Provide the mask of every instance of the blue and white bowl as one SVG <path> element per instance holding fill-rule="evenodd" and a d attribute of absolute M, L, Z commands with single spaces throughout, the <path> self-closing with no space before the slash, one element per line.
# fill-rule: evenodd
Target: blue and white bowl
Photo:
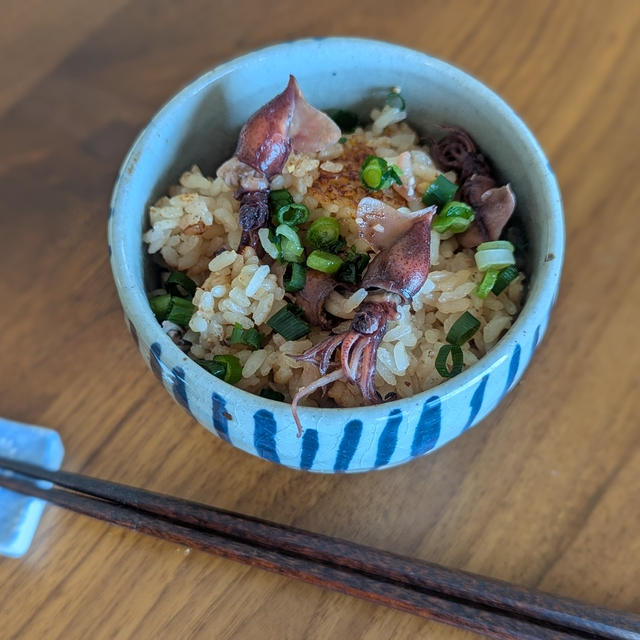
<path fill-rule="evenodd" d="M 122 166 L 112 197 L 108 234 L 114 278 L 129 327 L 145 360 L 170 394 L 207 429 L 229 443 L 249 453 L 294 468 L 322 472 L 358 472 L 398 465 L 437 449 L 485 417 L 520 379 L 545 331 L 559 285 L 564 246 L 564 230 L 561 199 L 556 180 L 545 155 L 525 124 L 500 97 L 461 70 L 417 51 L 378 41 L 347 38 L 324 38 L 280 44 L 245 55 L 208 71 L 186 86 L 157 113 L 135 141 Z M 518 199 L 517 214 L 523 222 L 529 244 L 529 286 L 525 306 L 509 331 L 486 356 L 458 376 L 413 397 L 374 406 L 339 409 L 300 408 L 299 412 L 305 431 L 299 439 L 289 405 L 252 395 L 215 378 L 185 356 L 162 331 L 149 308 L 144 280 L 149 263 L 142 241 L 149 206 L 195 162 L 209 175 L 233 152 L 239 128 L 256 109 L 282 90 L 290 73 L 297 77 L 309 102 L 320 109 L 340 106 L 364 113 L 382 101 L 390 86 L 399 85 L 410 109 L 409 121 L 426 136 L 441 122 L 465 128 L 493 161 L 503 180 L 511 183 Z"/>

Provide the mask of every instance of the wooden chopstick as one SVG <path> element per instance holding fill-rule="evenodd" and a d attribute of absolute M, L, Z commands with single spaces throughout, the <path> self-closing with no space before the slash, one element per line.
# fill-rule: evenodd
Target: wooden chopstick
<path fill-rule="evenodd" d="M 0 486 L 38 497 L 71 510 L 158 537 L 220 555 L 334 590 L 496 638 L 600 638 L 621 639 L 640 638 L 640 617 L 592 606 L 483 577 L 400 556 L 368 547 L 165 495 L 63 471 L 53 472 L 21 462 L 0 458 L 0 467 L 35 479 L 48 481 L 75 492 L 53 488 L 41 488 L 31 482 L 0 474 Z"/>
<path fill-rule="evenodd" d="M 507 612 L 530 617 L 560 627 L 566 627 L 614 638 L 622 636 L 607 635 L 619 622 L 611 617 L 611 612 L 574 601 L 558 598 L 506 583 L 400 556 L 350 542 L 325 536 L 192 502 L 123 485 L 63 471 L 52 472 L 20 462 L 0 459 L 0 466 L 29 476 L 54 482 L 58 485 L 158 515 L 224 535 L 230 536 L 277 551 L 285 549 L 289 552 L 345 567 L 492 608 L 499 607 Z"/>

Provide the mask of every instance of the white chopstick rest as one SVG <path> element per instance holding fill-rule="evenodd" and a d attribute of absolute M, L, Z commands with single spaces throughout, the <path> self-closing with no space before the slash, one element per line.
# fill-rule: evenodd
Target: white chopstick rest
<path fill-rule="evenodd" d="M 10 421 L 0 417 L 0 456 L 39 465 L 54 471 L 60 468 L 64 455 L 64 447 L 57 431 L 37 426 Z M 0 488 L 0 555 L 11 557 L 21 557 L 26 553 L 30 546 L 38 526 L 45 505 L 45 501 Z M 12 475 L 11 473 L 0 470 L 1 474 Z"/>

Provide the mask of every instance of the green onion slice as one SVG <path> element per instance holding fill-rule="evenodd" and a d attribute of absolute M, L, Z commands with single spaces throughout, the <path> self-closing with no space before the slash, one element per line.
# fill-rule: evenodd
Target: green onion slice
<path fill-rule="evenodd" d="M 165 283 L 166 290 L 175 295 L 183 295 L 183 293 L 177 289 L 177 285 L 184 290 L 185 294 L 192 298 L 195 293 L 197 286 L 195 282 L 185 274 L 179 271 L 172 271 L 169 275 Z"/>
<path fill-rule="evenodd" d="M 500 249 L 509 251 L 513 253 L 515 251 L 515 247 L 511 242 L 502 240 L 493 241 L 482 243 L 477 246 L 477 251 L 494 250 Z"/>
<path fill-rule="evenodd" d="M 275 231 L 276 236 L 281 236 L 288 239 L 292 244 L 302 249 L 301 241 L 295 229 L 290 226 L 286 224 L 280 224 Z"/>
<path fill-rule="evenodd" d="M 382 188 L 386 188 L 395 182 L 395 183 L 402 186 L 402 181 L 401 177 L 403 173 L 402 169 L 398 165 L 392 164 L 389 168 L 384 177 L 386 182 Z"/>
<path fill-rule="evenodd" d="M 179 326 L 183 327 L 187 326 L 196 308 L 190 301 L 176 296 L 172 296 L 172 303 L 169 311 L 167 315 L 166 320 L 174 323 Z"/>
<path fill-rule="evenodd" d="M 337 255 L 320 250 L 314 250 L 308 255 L 306 264 L 310 268 L 328 274 L 333 274 L 339 271 L 344 261 Z"/>
<path fill-rule="evenodd" d="M 304 265 L 299 263 L 289 263 L 286 268 L 283 280 L 285 292 L 295 292 L 304 288 L 306 280 L 306 269 Z"/>
<path fill-rule="evenodd" d="M 163 322 L 167 317 L 172 305 L 172 296 L 169 294 L 163 294 L 149 299 L 150 306 L 156 318 L 159 322 Z"/>
<path fill-rule="evenodd" d="M 344 236 L 340 235 L 336 241 L 325 249 L 323 249 L 329 252 L 338 254 L 340 252 L 345 249 L 347 242 Z M 317 247 L 320 248 L 322 247 Z"/>
<path fill-rule="evenodd" d="M 207 360 L 197 359 L 196 362 L 198 364 L 210 373 L 215 376 L 221 379 L 225 379 L 224 378 L 227 368 L 223 363 L 213 360 Z"/>
<path fill-rule="evenodd" d="M 485 299 L 492 290 L 497 280 L 498 276 L 499 270 L 494 268 L 489 268 L 485 273 L 481 282 L 476 288 L 475 292 L 476 296 L 480 298 Z"/>
<path fill-rule="evenodd" d="M 347 141 L 347 137 L 343 136 L 341 136 L 338 141 L 338 143 L 343 144 L 345 144 Z"/>
<path fill-rule="evenodd" d="M 240 361 L 236 356 L 228 354 L 221 355 L 217 355 L 213 357 L 212 362 L 222 364 L 225 368 L 224 376 L 221 378 L 230 384 L 234 384 L 242 378 L 242 365 Z"/>
<path fill-rule="evenodd" d="M 387 96 L 385 100 L 385 104 L 392 108 L 398 109 L 400 111 L 404 111 L 406 108 L 406 104 L 399 90 L 392 90 Z"/>
<path fill-rule="evenodd" d="M 280 237 L 281 259 L 287 262 L 299 262 L 303 261 L 304 251 L 297 233 L 292 227 L 286 224 L 280 224 L 275 231 L 276 238 Z"/>
<path fill-rule="evenodd" d="M 286 204 L 290 204 L 294 202 L 293 198 L 288 190 L 284 189 L 270 191 L 269 196 L 269 202 L 271 213 L 275 214 L 279 208 Z"/>
<path fill-rule="evenodd" d="M 516 266 L 510 265 L 500 271 L 498 275 L 495 283 L 491 291 L 496 295 L 498 295 L 518 276 L 519 272 Z"/>
<path fill-rule="evenodd" d="M 478 250 L 475 255 L 475 261 L 479 271 L 487 271 L 490 269 L 500 270 L 508 266 L 515 264 L 515 258 L 512 250 L 501 248 Z"/>
<path fill-rule="evenodd" d="M 273 231 L 267 228 L 261 228 L 258 232 L 259 239 L 264 250 L 272 259 L 279 259 L 281 256 L 281 252 L 280 241 L 276 237 Z"/>
<path fill-rule="evenodd" d="M 439 233 L 443 233 L 447 231 L 450 231 L 454 233 L 461 233 L 467 230 L 472 221 L 461 217 L 451 217 L 444 220 L 435 220 L 432 228 Z"/>
<path fill-rule="evenodd" d="M 331 250 L 340 238 L 340 226 L 338 220 L 332 217 L 322 217 L 313 221 L 308 230 L 305 239 L 307 243 L 316 249 Z"/>
<path fill-rule="evenodd" d="M 351 133 L 359 124 L 359 119 L 356 113 L 347 110 L 337 109 L 333 109 L 326 112 L 340 128 L 343 133 Z"/>
<path fill-rule="evenodd" d="M 249 346 L 255 349 L 260 349 L 262 346 L 262 336 L 256 328 L 254 327 L 245 330 L 239 323 L 235 323 L 229 342 L 232 344 L 241 344 Z"/>
<path fill-rule="evenodd" d="M 277 210 L 273 217 L 273 221 L 275 225 L 279 225 L 284 224 L 293 227 L 305 223 L 309 216 L 309 210 L 305 205 L 293 203 L 283 203 Z"/>
<path fill-rule="evenodd" d="M 427 206 L 435 205 L 441 207 L 452 200 L 458 188 L 458 186 L 450 181 L 442 175 L 439 175 L 429 186 L 426 190 L 422 198 L 422 202 Z"/>
<path fill-rule="evenodd" d="M 343 265 L 337 274 L 336 279 L 342 282 L 354 284 L 360 279 L 364 270 L 370 261 L 370 256 L 366 253 L 357 253 L 354 246 L 352 246 L 346 256 Z"/>
<path fill-rule="evenodd" d="M 377 156 L 369 155 L 364 161 L 361 168 L 360 177 L 364 186 L 370 189 L 375 190 L 385 189 L 391 186 L 394 182 L 401 185 L 402 181 L 400 176 L 402 173 L 401 169 L 395 165 L 389 166 L 385 159 Z"/>
<path fill-rule="evenodd" d="M 304 262 L 304 251 L 302 247 L 294 243 L 285 237 L 286 238 L 281 238 L 281 249 L 282 253 L 280 261 L 281 262 L 297 263 Z"/>
<path fill-rule="evenodd" d="M 449 344 L 454 345 L 461 346 L 469 340 L 476 332 L 480 326 L 480 321 L 470 313 L 466 311 L 454 322 L 446 336 L 446 340 Z"/>
<path fill-rule="evenodd" d="M 453 377 L 461 373 L 463 366 L 463 354 L 460 346 L 451 344 L 445 344 L 440 348 L 435 361 L 435 368 L 442 377 L 447 378 Z M 451 370 L 447 368 L 447 361 L 451 354 L 452 364 Z"/>
<path fill-rule="evenodd" d="M 297 317 L 302 317 L 304 313 L 303 308 L 298 305 L 294 303 L 287 303 L 285 308 L 292 313 Z"/>
<path fill-rule="evenodd" d="M 361 180 L 365 186 L 371 189 L 379 189 L 383 179 L 383 175 L 387 168 L 387 164 L 384 159 L 376 156 L 368 156 L 365 160 L 361 168 Z"/>
<path fill-rule="evenodd" d="M 150 305 L 158 321 L 162 322 L 166 320 L 182 327 L 187 326 L 196 308 L 189 300 L 168 294 L 154 297 L 149 300 Z"/>
<path fill-rule="evenodd" d="M 460 233 L 466 231 L 475 217 L 473 209 L 466 203 L 455 201 L 450 201 L 444 205 L 433 221 L 432 228 L 440 233 L 451 231 L 454 233 Z"/>
<path fill-rule="evenodd" d="M 269 399 L 276 401 L 284 401 L 285 396 L 281 393 L 272 389 L 269 387 L 265 387 L 258 393 L 261 397 Z"/>
<path fill-rule="evenodd" d="M 275 332 L 280 334 L 287 340 L 296 340 L 306 335 L 310 332 L 310 328 L 309 324 L 297 317 L 291 309 L 287 306 L 280 310 L 267 320 L 267 325 L 271 327 Z"/>

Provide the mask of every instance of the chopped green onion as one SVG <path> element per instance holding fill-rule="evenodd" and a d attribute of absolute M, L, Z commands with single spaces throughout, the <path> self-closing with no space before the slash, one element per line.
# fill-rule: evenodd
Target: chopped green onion
<path fill-rule="evenodd" d="M 440 349 L 436 357 L 435 365 L 436 369 L 441 376 L 447 378 L 453 377 L 459 374 L 463 368 L 463 353 L 460 347 L 469 340 L 477 331 L 480 326 L 480 321 L 469 312 L 464 312 L 454 323 L 447 334 L 446 339 L 448 344 L 443 345 Z M 451 370 L 447 367 L 447 362 L 450 354 L 452 362 Z"/>
<path fill-rule="evenodd" d="M 454 233 L 465 232 L 475 217 L 473 209 L 465 203 L 456 201 L 450 201 L 444 205 L 433 221 L 432 228 L 439 233 L 450 231 Z"/>
<path fill-rule="evenodd" d="M 462 217 L 452 217 L 442 220 L 435 220 L 433 226 L 433 230 L 442 233 L 449 231 L 456 233 L 461 233 L 467 230 L 473 220 L 466 219 Z"/>
<path fill-rule="evenodd" d="M 352 246 L 346 256 L 343 265 L 340 269 L 336 277 L 336 279 L 342 282 L 353 284 L 355 284 L 370 261 L 369 255 L 365 253 L 357 253 L 354 246 Z"/>
<path fill-rule="evenodd" d="M 338 141 L 339 144 L 345 144 L 347 142 L 347 138 L 345 136 L 341 136 Z"/>
<path fill-rule="evenodd" d="M 187 326 L 196 308 L 190 301 L 179 297 L 172 296 L 172 303 L 169 311 L 167 315 L 166 320 L 174 323 L 179 326 L 183 327 Z"/>
<path fill-rule="evenodd" d="M 356 269 L 356 264 L 353 262 L 345 262 L 340 269 L 336 277 L 337 281 L 351 284 L 355 284 L 358 277 Z"/>
<path fill-rule="evenodd" d="M 187 326 L 196 308 L 189 300 L 168 294 L 164 294 L 150 299 L 149 301 L 151 308 L 159 322 L 166 320 L 182 327 Z"/>
<path fill-rule="evenodd" d="M 273 231 L 267 228 L 261 228 L 258 232 L 259 239 L 265 251 L 271 258 L 276 259 L 281 258 L 281 251 L 279 239 L 277 239 Z"/>
<path fill-rule="evenodd" d="M 159 322 L 163 322 L 167 317 L 172 305 L 172 296 L 169 294 L 163 294 L 149 299 L 150 306 L 156 318 Z"/>
<path fill-rule="evenodd" d="M 365 186 L 372 189 L 379 189 L 383 179 L 383 174 L 387 167 L 386 161 L 382 158 L 374 156 L 368 156 L 362 166 L 361 171 L 361 179 Z"/>
<path fill-rule="evenodd" d="M 401 177 L 403 173 L 402 169 L 396 164 L 392 164 L 389 168 L 388 174 L 389 175 L 385 174 L 386 178 L 384 179 L 389 180 L 389 186 L 394 182 L 399 185 L 402 185 L 402 181 Z"/>
<path fill-rule="evenodd" d="M 223 354 L 214 356 L 211 362 L 224 366 L 225 369 L 224 374 L 221 379 L 230 384 L 234 384 L 242 378 L 242 365 L 240 361 L 236 356 L 228 354 Z"/>
<path fill-rule="evenodd" d="M 454 323 L 447 334 L 446 341 L 452 345 L 462 346 L 465 343 L 474 335 L 480 326 L 480 321 L 469 312 L 464 312 Z"/>
<path fill-rule="evenodd" d="M 269 387 L 265 387 L 258 393 L 261 397 L 281 402 L 284 401 L 285 396 L 281 393 L 272 389 Z"/>
<path fill-rule="evenodd" d="M 439 175 L 429 186 L 422 197 L 422 202 L 427 206 L 435 205 L 441 207 L 452 200 L 458 188 L 458 186 L 450 181 L 442 175 Z"/>
<path fill-rule="evenodd" d="M 336 241 L 332 244 L 323 249 L 329 252 L 337 254 L 343 250 L 346 246 L 347 242 L 344 236 L 340 235 Z M 317 247 L 320 248 L 322 247 Z"/>
<path fill-rule="evenodd" d="M 223 379 L 227 370 L 226 365 L 220 362 L 213 360 L 207 360 L 197 359 L 196 362 L 198 364 L 210 373 L 218 378 Z"/>
<path fill-rule="evenodd" d="M 518 276 L 519 272 L 516 266 L 510 265 L 499 272 L 498 276 L 494 285 L 491 291 L 497 296 Z"/>
<path fill-rule="evenodd" d="M 249 346 L 255 349 L 260 349 L 262 346 L 262 336 L 256 328 L 254 327 L 245 330 L 239 323 L 235 323 L 229 342 L 232 344 L 241 344 Z"/>
<path fill-rule="evenodd" d="M 394 88 L 387 96 L 385 100 L 386 105 L 392 108 L 398 109 L 400 111 L 404 111 L 406 107 L 405 101 L 401 95 L 399 88 Z"/>
<path fill-rule="evenodd" d="M 496 241 L 484 242 L 477 246 L 477 251 L 481 251 L 490 250 L 500 249 L 507 250 L 513 253 L 515 251 L 515 247 L 511 242 L 502 240 L 498 240 Z"/>
<path fill-rule="evenodd" d="M 366 253 L 356 253 L 354 262 L 356 265 L 356 272 L 359 278 L 362 274 L 362 273 L 369 263 L 371 257 Z"/>
<path fill-rule="evenodd" d="M 286 238 L 292 242 L 295 245 L 302 248 L 302 246 L 298 235 L 295 229 L 290 226 L 286 224 L 280 224 L 275 231 L 276 236 L 281 236 Z"/>
<path fill-rule="evenodd" d="M 359 120 L 358 115 L 348 110 L 334 109 L 326 112 L 329 116 L 340 128 L 343 133 L 351 133 L 359 125 Z"/>
<path fill-rule="evenodd" d="M 287 303 L 285 308 L 292 313 L 297 317 L 302 317 L 302 316 L 304 312 L 302 308 L 298 305 L 294 303 Z"/>
<path fill-rule="evenodd" d="M 184 290 L 185 294 L 192 298 L 195 293 L 197 286 L 195 282 L 185 274 L 179 271 L 172 271 L 169 275 L 165 283 L 166 290 L 175 295 L 183 295 L 181 291 L 179 291 L 175 285 L 178 285 Z"/>
<path fill-rule="evenodd" d="M 278 190 L 274 190 L 269 193 L 269 202 L 271 213 L 274 214 L 278 211 L 279 208 L 286 204 L 290 204 L 294 202 L 293 198 L 288 190 L 284 189 L 280 189 Z"/>
<path fill-rule="evenodd" d="M 296 340 L 306 335 L 310 332 L 310 327 L 308 323 L 298 318 L 292 310 L 287 307 L 281 309 L 267 320 L 267 325 L 271 327 L 275 332 L 280 334 L 287 340 Z"/>
<path fill-rule="evenodd" d="M 306 269 L 303 264 L 295 263 L 289 263 L 286 268 L 283 280 L 285 292 L 295 292 L 304 288 L 306 280 Z"/>
<path fill-rule="evenodd" d="M 281 243 L 282 255 L 280 261 L 282 262 L 297 263 L 304 262 L 304 251 L 302 247 L 298 246 L 287 238 L 282 238 Z"/>
<path fill-rule="evenodd" d="M 299 262 L 303 261 L 304 251 L 297 233 L 292 227 L 286 224 L 280 224 L 275 231 L 276 238 L 280 235 L 281 259 L 287 262 Z"/>
<path fill-rule="evenodd" d="M 456 376 L 463 370 L 463 353 L 459 345 L 445 344 L 440 348 L 435 361 L 435 368 L 442 377 L 449 378 Z M 452 363 L 451 369 L 448 369 L 447 362 L 449 355 L 451 355 Z"/>
<path fill-rule="evenodd" d="M 475 292 L 476 296 L 484 300 L 492 290 L 497 280 L 498 276 L 499 270 L 494 268 L 490 268 L 486 270 L 486 271 L 480 284 L 476 288 Z"/>
<path fill-rule="evenodd" d="M 309 210 L 305 205 L 293 203 L 283 203 L 277 210 L 273 217 L 273 221 L 275 225 L 279 225 L 284 224 L 290 226 L 295 226 L 305 223 L 309 216 Z"/>
<path fill-rule="evenodd" d="M 314 250 L 308 255 L 306 264 L 309 268 L 329 274 L 333 274 L 339 271 L 344 261 L 337 255 L 320 250 Z"/>
<path fill-rule="evenodd" d="M 321 217 L 312 222 L 306 234 L 305 241 L 315 249 L 331 250 L 340 237 L 340 226 L 338 220 L 332 217 Z"/>
<path fill-rule="evenodd" d="M 475 260 L 478 270 L 483 271 L 483 272 L 492 269 L 499 270 L 511 265 L 515 265 L 515 258 L 512 250 L 504 248 L 489 248 L 491 249 L 477 250 L 475 256 Z M 478 245 L 481 247 L 484 245 Z"/>
<path fill-rule="evenodd" d="M 389 166 L 385 159 L 377 156 L 370 155 L 364 161 L 361 168 L 360 176 L 361 180 L 365 187 L 374 190 L 386 189 L 391 186 L 394 182 L 401 185 L 402 181 L 399 175 L 403 172 L 395 165 Z"/>

